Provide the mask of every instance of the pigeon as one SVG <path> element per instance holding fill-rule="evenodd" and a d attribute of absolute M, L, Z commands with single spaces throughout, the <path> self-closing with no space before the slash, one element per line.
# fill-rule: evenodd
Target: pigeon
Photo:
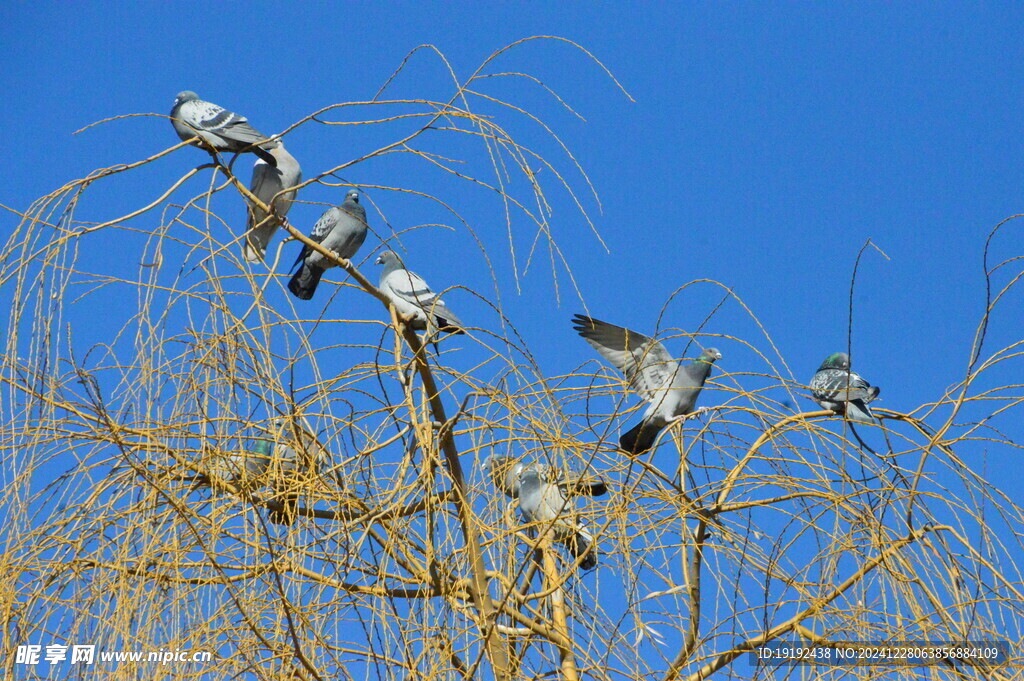
<path fill-rule="evenodd" d="M 272 442 L 262 439 L 256 439 L 250 446 L 248 450 L 232 453 L 216 460 L 211 467 L 211 472 L 239 487 L 257 486 L 269 468 L 272 457 Z"/>
<path fill-rule="evenodd" d="M 495 488 L 511 498 L 517 499 L 521 514 L 527 522 L 558 520 L 554 538 L 567 546 L 576 558 L 587 553 L 580 566 L 587 571 L 597 565 L 596 549 L 592 548 L 593 538 L 581 525 L 571 522 L 567 516 L 572 514 L 575 506 L 568 499 L 577 495 L 600 496 L 608 493 L 605 481 L 585 473 L 567 472 L 563 469 L 537 462 L 525 464 L 513 457 L 492 455 L 483 461 L 483 468 L 490 476 Z"/>
<path fill-rule="evenodd" d="M 490 455 L 482 464 L 483 468 L 490 476 L 495 487 L 511 498 L 518 498 L 521 474 L 527 469 L 542 471 L 548 479 L 553 480 L 561 487 L 564 494 L 568 496 L 581 494 L 589 496 L 601 496 L 607 493 L 607 485 L 602 479 L 594 477 L 590 474 L 571 471 L 567 472 L 560 468 L 539 463 L 526 465 L 513 457 Z"/>
<path fill-rule="evenodd" d="M 249 187 L 251 192 L 264 203 L 272 206 L 277 216 L 286 216 L 298 191 L 293 189 L 282 194 L 282 191 L 300 184 L 302 180 L 302 171 L 296 159 L 289 154 L 282 142 L 278 141 L 268 152 L 276 159 L 276 167 L 259 158 L 254 165 L 252 177 Z M 254 205 L 250 205 L 246 238 L 243 244 L 243 256 L 250 262 L 258 262 L 264 259 L 269 242 L 281 224 L 274 216 L 268 220 L 265 212 Z"/>
<path fill-rule="evenodd" d="M 593 569 L 597 564 L 597 552 L 592 535 L 580 524 L 574 520 L 574 505 L 562 486 L 550 477 L 551 467 L 539 466 L 528 466 L 523 469 L 518 482 L 518 503 L 520 514 L 527 523 L 536 523 L 553 524 L 554 537 L 555 541 L 564 544 L 575 558 L 581 558 L 580 568 L 584 570 Z"/>
<path fill-rule="evenodd" d="M 875 399 L 880 392 L 880 387 L 873 387 L 860 376 L 850 370 L 850 358 L 845 352 L 832 353 L 825 359 L 811 380 L 810 385 L 813 399 L 824 408 L 857 421 L 870 424 L 879 424 L 878 420 L 872 413 L 867 403 Z"/>
<path fill-rule="evenodd" d="M 379 289 L 394 305 L 399 314 L 412 318 L 412 328 L 416 330 L 440 331 L 458 334 L 465 334 L 461 322 L 421 277 L 406 269 L 400 257 L 394 251 L 386 250 L 377 259 L 376 264 L 384 266 L 379 283 Z"/>
<path fill-rule="evenodd" d="M 349 191 L 343 204 L 339 207 L 333 207 L 324 212 L 314 226 L 309 238 L 345 259 L 352 259 L 364 242 L 368 229 L 365 209 L 359 204 L 359 192 L 353 189 Z M 293 266 L 299 267 L 288 283 L 289 290 L 298 298 L 302 300 L 312 299 L 324 270 L 337 266 L 334 262 L 308 246 L 304 245 Z"/>
<path fill-rule="evenodd" d="M 273 425 L 252 441 L 247 450 L 216 457 L 209 469 L 216 477 L 225 479 L 237 487 L 251 491 L 269 485 L 276 490 L 269 515 L 271 521 L 280 524 L 294 524 L 299 490 L 330 464 L 330 455 L 317 440 L 305 419 L 300 423 L 281 417 L 273 419 Z M 202 482 L 210 484 L 212 476 L 208 474 L 201 478 Z"/>
<path fill-rule="evenodd" d="M 669 423 L 694 411 L 695 404 L 715 361 L 723 357 L 716 348 L 706 348 L 697 359 L 687 364 L 674 360 L 662 344 L 644 335 L 582 315 L 576 315 L 573 320 L 575 330 L 608 361 L 624 372 L 631 388 L 640 394 L 650 405 L 644 414 L 641 422 L 620 437 L 619 448 L 630 455 L 639 455 L 651 449 L 657 440 L 659 434 Z"/>
<path fill-rule="evenodd" d="M 250 125 L 245 117 L 240 116 L 217 105 L 200 99 L 196 93 L 191 91 L 183 91 L 177 95 L 170 113 L 171 122 L 178 136 L 184 141 L 189 141 L 198 136 L 201 141 L 200 145 L 212 152 L 252 152 L 269 164 L 276 167 L 277 159 L 263 147 L 267 147 L 268 138 Z"/>
<path fill-rule="evenodd" d="M 300 424 L 281 418 L 274 420 L 274 441 L 264 440 L 268 454 L 272 445 L 274 454 L 270 461 L 281 508 L 272 509 L 269 515 L 271 521 L 280 524 L 293 524 L 296 516 L 297 494 L 295 490 L 328 465 L 330 456 L 311 433 L 310 425 L 305 420 Z"/>

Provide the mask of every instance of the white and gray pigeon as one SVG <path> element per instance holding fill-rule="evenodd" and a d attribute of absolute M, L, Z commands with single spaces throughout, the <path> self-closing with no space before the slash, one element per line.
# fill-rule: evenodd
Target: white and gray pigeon
<path fill-rule="evenodd" d="M 401 259 L 394 251 L 386 250 L 379 255 L 376 264 L 384 266 L 379 282 L 378 288 L 394 305 L 397 312 L 406 317 L 412 318 L 412 328 L 416 330 L 439 331 L 457 334 L 465 334 L 461 322 L 440 298 L 420 276 L 406 269 Z"/>
<path fill-rule="evenodd" d="M 695 404 L 715 361 L 723 357 L 716 348 L 706 348 L 697 359 L 687 364 L 674 360 L 661 343 L 636 332 L 582 315 L 576 315 L 573 321 L 575 330 L 604 358 L 624 373 L 631 388 L 649 403 L 641 422 L 620 437 L 619 448 L 630 455 L 642 454 L 653 447 L 661 430 L 675 420 L 693 412 Z"/>
<path fill-rule="evenodd" d="M 252 152 L 272 166 L 276 166 L 277 160 L 268 150 L 268 138 L 250 125 L 245 117 L 240 116 L 217 105 L 200 99 L 196 93 L 191 91 L 183 91 L 176 96 L 170 115 L 172 125 L 180 138 L 184 141 L 191 140 L 198 136 L 207 151 L 235 153 Z"/>
<path fill-rule="evenodd" d="M 520 476 L 525 470 L 532 469 L 543 471 L 547 478 L 556 482 L 567 496 L 581 495 L 601 496 L 607 493 L 608 489 L 604 480 L 591 473 L 570 471 L 537 462 L 526 464 L 514 457 L 502 455 L 491 455 L 482 462 L 483 470 L 490 476 L 495 488 L 512 498 L 518 498 Z"/>
<path fill-rule="evenodd" d="M 353 189 L 348 192 L 344 203 L 339 207 L 333 207 L 324 212 L 314 226 L 309 238 L 345 259 L 352 259 L 365 241 L 368 229 L 366 212 L 359 202 L 359 192 Z M 298 298 L 304 300 L 312 299 L 324 270 L 337 266 L 334 262 L 308 246 L 304 245 L 293 267 L 299 267 L 288 283 L 289 290 Z"/>
<path fill-rule="evenodd" d="M 588 571 L 597 565 L 597 551 L 591 534 L 579 523 L 574 520 L 575 504 L 572 498 L 579 495 L 600 496 L 607 493 L 607 486 L 603 480 L 588 473 L 569 472 L 557 467 L 537 462 L 526 464 L 511 456 L 490 455 L 482 464 L 483 469 L 490 477 L 496 489 L 517 500 L 521 516 L 528 522 L 555 522 L 554 535 L 555 540 L 565 545 L 576 559 L 585 554 L 580 567 Z"/>
<path fill-rule="evenodd" d="M 282 142 L 276 141 L 275 145 L 268 151 L 276 160 L 276 166 L 272 166 L 261 158 L 255 162 L 249 189 L 260 200 L 271 207 L 276 215 L 282 217 L 288 213 L 297 194 L 296 188 L 282 193 L 286 189 L 292 188 L 302 182 L 302 171 L 297 161 L 286 149 Z M 266 212 L 254 205 L 250 205 L 247 227 L 246 237 L 243 243 L 243 256 L 250 262 L 258 262 L 264 259 L 269 243 L 281 224 L 274 216 L 269 219 Z"/>
<path fill-rule="evenodd" d="M 584 570 L 593 569 L 597 564 L 597 552 L 592 535 L 575 518 L 575 504 L 564 488 L 550 477 L 551 467 L 543 466 L 526 466 L 518 478 L 518 503 L 520 514 L 527 523 L 553 523 L 554 540 L 565 545 L 575 558 L 581 558 L 580 567 Z"/>
<path fill-rule="evenodd" d="M 839 352 L 832 354 L 825 359 L 811 380 L 810 385 L 813 399 L 824 408 L 857 421 L 876 425 L 880 422 L 872 413 L 867 403 L 875 399 L 880 392 L 880 388 L 872 386 L 859 375 L 851 371 L 850 359 L 847 353 Z"/>

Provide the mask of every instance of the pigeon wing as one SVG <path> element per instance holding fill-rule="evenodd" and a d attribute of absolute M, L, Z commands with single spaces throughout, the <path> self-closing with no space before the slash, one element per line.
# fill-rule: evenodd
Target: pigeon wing
<path fill-rule="evenodd" d="M 438 296 L 420 276 L 408 270 L 399 269 L 390 273 L 386 278 L 386 282 L 392 293 L 404 302 L 424 310 L 428 310 L 436 304 L 442 304 Z"/>
<path fill-rule="evenodd" d="M 328 234 L 333 230 L 341 216 L 341 210 L 333 206 L 323 213 L 314 226 L 309 238 L 317 243 L 322 243 Z M 304 245 L 291 269 L 293 269 L 301 263 L 309 254 L 312 250 L 308 245 Z"/>
<path fill-rule="evenodd" d="M 229 142 L 235 142 L 244 146 L 266 141 L 267 137 L 258 131 L 249 124 L 246 118 L 213 103 L 199 100 L 185 102 L 182 108 L 182 119 L 200 133 L 205 132 L 213 134 Z"/>
<path fill-rule="evenodd" d="M 283 187 L 282 182 L 282 174 L 280 170 L 271 166 L 260 158 L 254 164 L 252 177 L 250 183 L 250 191 L 264 203 L 268 204 Z M 250 229 L 266 217 L 266 213 L 256 206 L 252 206 L 248 225 Z"/>
<path fill-rule="evenodd" d="M 432 305 L 428 310 L 433 316 L 435 324 L 441 331 L 463 334 L 462 323 L 445 303 L 437 297 Z"/>
<path fill-rule="evenodd" d="M 573 495 L 602 496 L 608 492 L 607 485 L 604 480 L 590 473 L 571 471 L 570 472 L 561 474 L 558 478 L 558 483 L 561 488 L 564 495 Z"/>
<path fill-rule="evenodd" d="M 850 399 L 860 400 L 866 403 L 874 399 L 880 392 L 880 388 L 874 387 L 859 375 L 851 372 L 850 375 Z"/>
<path fill-rule="evenodd" d="M 577 314 L 574 321 L 576 331 L 605 359 L 624 373 L 631 388 L 640 394 L 646 401 L 651 402 L 662 399 L 662 392 L 672 383 L 679 366 L 661 343 L 634 331 Z"/>
<path fill-rule="evenodd" d="M 859 375 L 843 369 L 824 369 L 817 372 L 812 379 L 810 386 L 815 399 L 828 402 L 845 402 L 855 400 L 860 400 L 867 402 L 873 399 L 879 394 L 880 390 L 873 387 Z M 849 390 L 846 389 L 849 381 Z"/>
<path fill-rule="evenodd" d="M 273 208 L 277 215 L 282 216 L 287 214 L 295 198 L 297 190 L 283 191 L 301 183 L 302 173 L 299 164 L 285 149 L 283 144 L 279 144 L 268 152 L 277 160 L 276 168 L 261 158 L 254 163 L 250 191 L 264 203 L 268 205 L 275 201 Z M 246 240 L 243 245 L 243 254 L 249 262 L 263 261 L 270 241 L 281 225 L 278 219 L 266 220 L 267 214 L 262 208 L 249 204 Z"/>
<path fill-rule="evenodd" d="M 588 570 L 596 566 L 597 562 L 596 550 L 592 550 L 593 538 L 587 530 L 577 521 L 574 502 L 566 496 L 565 489 L 558 485 L 545 483 L 541 491 L 543 499 L 539 520 L 554 521 L 554 534 L 556 541 L 566 546 L 575 559 L 586 554 L 580 565 L 581 569 Z"/>
<path fill-rule="evenodd" d="M 334 229 L 341 217 L 342 213 L 339 208 L 333 207 L 323 213 L 314 226 L 309 236 L 314 241 L 318 243 L 322 243 L 328 234 Z"/>
<path fill-rule="evenodd" d="M 526 522 L 532 522 L 543 520 L 543 482 L 539 474 L 534 470 L 525 470 L 519 479 L 518 499 L 520 512 Z"/>
<path fill-rule="evenodd" d="M 354 257 L 365 240 L 368 229 L 365 211 L 357 204 L 353 202 L 347 202 L 335 210 L 335 222 L 320 241 L 325 247 L 337 253 L 340 257 L 348 259 Z"/>

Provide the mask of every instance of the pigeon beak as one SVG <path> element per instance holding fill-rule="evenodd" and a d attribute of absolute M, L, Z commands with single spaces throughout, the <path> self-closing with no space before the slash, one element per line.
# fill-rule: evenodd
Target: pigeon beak
<path fill-rule="evenodd" d="M 720 360 L 724 357 L 723 356 L 720 351 L 715 353 L 716 360 Z"/>
<path fill-rule="evenodd" d="M 380 265 L 384 264 L 383 255 L 381 255 L 376 259 L 375 264 Z"/>

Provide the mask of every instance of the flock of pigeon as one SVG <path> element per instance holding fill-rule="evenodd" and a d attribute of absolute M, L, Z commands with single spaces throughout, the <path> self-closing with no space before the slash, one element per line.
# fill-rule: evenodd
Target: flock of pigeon
<path fill-rule="evenodd" d="M 629 386 L 649 404 L 640 422 L 620 437 L 619 448 L 633 457 L 653 449 L 665 427 L 699 411 L 694 406 L 715 361 L 723 357 L 716 348 L 706 348 L 692 363 L 677 362 L 660 342 L 639 333 L 583 315 L 573 317 L 574 329 L 607 361 L 624 373 Z M 301 168 L 279 139 L 269 139 L 250 125 L 246 118 L 199 98 L 193 91 L 178 93 L 169 117 L 179 137 L 208 151 L 218 163 L 218 154 L 251 152 L 257 156 L 250 185 L 251 192 L 272 210 L 268 213 L 251 203 L 243 250 L 244 257 L 251 262 L 263 261 L 270 241 L 293 202 L 302 179 Z M 566 546 L 583 570 L 596 567 L 597 553 L 592 536 L 571 517 L 576 495 L 605 495 L 608 487 L 601 481 L 537 462 L 525 465 L 511 457 L 491 455 L 484 464 L 496 488 L 517 501 L 519 511 L 526 522 L 551 524 L 556 541 Z M 375 262 L 383 267 L 378 289 L 416 330 L 428 331 L 428 337 L 438 333 L 463 334 L 463 324 L 421 277 L 406 269 L 399 255 L 386 249 Z M 841 352 L 828 356 L 809 383 L 813 399 L 824 408 L 859 422 L 878 423 L 868 405 L 881 391 L 851 371 L 849 355 Z M 349 190 L 341 206 L 328 208 L 315 224 L 309 238 L 341 258 L 352 259 L 365 241 L 368 229 L 365 209 L 359 204 L 359 191 Z M 323 273 L 337 263 L 305 244 L 294 264 L 288 288 L 298 299 L 311 300 Z M 278 453 L 295 468 L 296 456 L 292 449 L 281 446 Z M 269 441 L 254 455 L 265 463 L 271 459 Z M 251 461 L 242 465 L 253 474 Z"/>

